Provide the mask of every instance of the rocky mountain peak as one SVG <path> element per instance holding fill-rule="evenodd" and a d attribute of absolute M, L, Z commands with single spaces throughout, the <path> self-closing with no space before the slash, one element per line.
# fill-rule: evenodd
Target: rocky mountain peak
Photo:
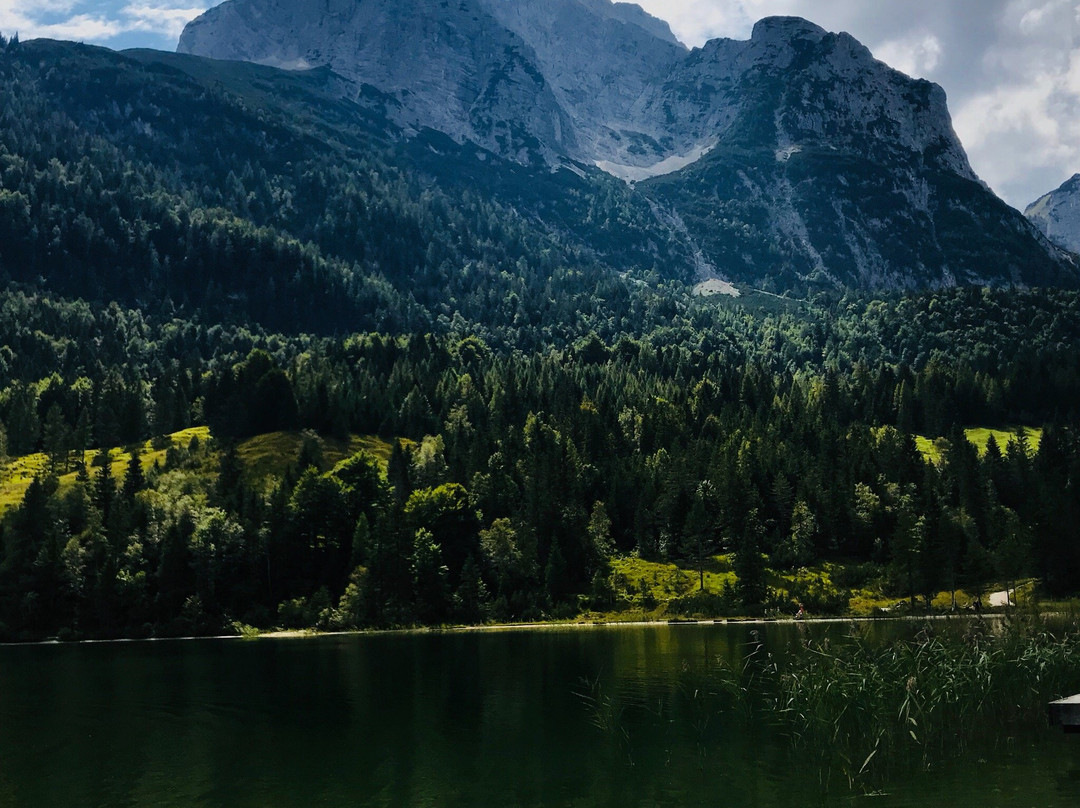
<path fill-rule="evenodd" d="M 847 33 L 832 33 L 800 17 L 769 17 L 757 23 L 749 40 L 718 39 L 690 51 L 673 36 L 669 26 L 633 5 L 601 0 L 228 0 L 187 25 L 178 46 L 185 53 L 293 68 L 325 67 L 357 84 L 376 88 L 385 100 L 385 115 L 408 139 L 427 127 L 539 171 L 569 167 L 581 177 L 593 166 L 643 189 L 661 226 L 686 244 L 700 274 L 744 278 L 783 276 L 788 285 L 805 281 L 871 287 L 979 283 L 991 278 L 1043 281 L 1076 271 L 1068 258 L 1051 250 L 1028 222 L 997 199 L 975 174 L 953 129 L 943 88 L 893 70 Z"/>
<path fill-rule="evenodd" d="M 1076 174 L 1057 189 L 1041 197 L 1026 208 L 1025 215 L 1044 235 L 1057 245 L 1074 253 L 1080 253 L 1080 174 Z"/>
<path fill-rule="evenodd" d="M 773 100 L 780 149 L 810 138 L 840 137 L 874 152 L 884 146 L 928 155 L 969 179 L 975 177 L 952 130 L 943 92 L 935 86 L 908 78 L 875 61 L 868 50 L 847 34 L 834 34 L 800 17 L 769 17 L 758 22 L 749 41 L 718 40 L 688 52 L 667 26 L 635 5 L 604 0 L 460 0 L 434 3 L 426 0 L 229 0 L 188 24 L 180 38 L 179 51 L 224 59 L 240 59 L 289 68 L 325 66 L 358 83 L 370 85 L 394 98 L 390 114 L 406 128 L 430 127 L 520 161 L 567 159 L 597 165 L 626 179 L 641 179 L 684 167 L 706 153 L 745 112 L 749 88 L 767 74 L 780 79 L 788 91 Z"/>
<path fill-rule="evenodd" d="M 786 43 L 802 39 L 814 41 L 819 41 L 829 33 L 825 29 L 803 18 L 794 16 L 772 16 L 761 19 L 753 26 L 751 40 L 761 42 L 769 40 L 774 40 Z"/>
<path fill-rule="evenodd" d="M 667 22 L 649 14 L 636 4 L 625 2 L 611 2 L 611 0 L 576 0 L 590 12 L 599 16 L 616 20 L 629 25 L 637 26 L 652 36 L 680 47 L 685 48 L 671 30 L 670 26 Z M 514 3 L 518 0 L 495 0 L 497 2 Z"/>

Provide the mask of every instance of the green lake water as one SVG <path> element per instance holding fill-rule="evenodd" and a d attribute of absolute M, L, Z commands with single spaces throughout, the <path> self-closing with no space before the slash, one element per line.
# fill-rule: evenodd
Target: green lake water
<path fill-rule="evenodd" d="M 966 753 L 899 770 L 865 794 L 838 773 L 796 755 L 764 715 L 748 722 L 723 713 L 710 694 L 710 676 L 722 665 L 740 666 L 753 639 L 749 626 L 716 625 L 339 636 L 315 638 L 59 645 L 0 648 L 0 808 L 120 806 L 206 806 L 275 808 L 289 806 L 575 806 L 733 806 L 909 806 L 1074 808 L 1080 804 L 1080 739 L 1043 726 L 992 730 Z M 843 635 L 842 626 L 770 625 L 757 635 L 774 654 L 810 635 Z"/>

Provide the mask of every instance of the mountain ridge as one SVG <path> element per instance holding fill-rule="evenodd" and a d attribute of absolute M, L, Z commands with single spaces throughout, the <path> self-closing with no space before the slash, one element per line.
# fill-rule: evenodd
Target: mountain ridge
<path fill-rule="evenodd" d="M 876 118 L 896 124 L 913 152 L 926 149 L 912 133 L 919 130 L 937 142 L 948 167 L 969 178 L 975 177 L 952 128 L 943 90 L 923 80 L 912 79 L 873 59 L 869 51 L 848 34 L 834 34 L 800 17 L 767 17 L 755 24 L 749 40 L 715 39 L 690 51 L 672 36 L 668 25 L 630 4 L 614 4 L 608 0 L 467 0 L 433 5 L 420 0 L 357 2 L 353 0 L 327 0 L 324 12 L 317 13 L 303 0 L 227 0 L 187 24 L 178 42 L 178 52 L 224 59 L 252 61 L 289 70 L 325 66 L 357 83 L 370 85 L 395 97 L 402 124 L 433 128 L 521 161 L 537 156 L 557 164 L 561 158 L 597 165 L 619 176 L 618 168 L 649 169 L 694 151 L 703 152 L 734 119 L 745 98 L 738 88 L 752 69 L 776 74 L 796 67 L 809 48 L 820 45 L 816 68 L 846 81 L 862 79 L 862 95 L 878 91 Z M 496 131 L 500 124 L 514 131 L 511 136 Z M 866 113 L 845 101 L 855 116 Z"/>
<path fill-rule="evenodd" d="M 962 284 L 1075 284 L 1078 270 L 1072 257 L 1050 244 L 1024 217 L 1001 202 L 974 172 L 952 125 L 944 89 L 889 68 L 854 38 L 797 17 L 770 17 L 757 22 L 749 40 L 718 39 L 688 50 L 655 17 L 605 0 L 462 0 L 452 3 L 328 0 L 321 11 L 298 0 L 229 0 L 188 24 L 177 49 L 210 58 L 241 59 L 289 67 L 327 67 L 361 88 L 373 87 L 384 95 L 382 111 L 409 139 L 428 128 L 538 172 L 568 169 L 586 178 L 593 166 L 628 183 L 655 213 L 655 225 L 667 238 L 683 241 L 697 279 L 721 278 L 778 290 L 814 285 L 872 288 L 932 288 Z"/>
<path fill-rule="evenodd" d="M 1024 212 L 1026 217 L 1051 241 L 1060 247 L 1075 253 L 1080 253 L 1080 173 L 1074 175 L 1055 190 L 1045 194 L 1026 208 Z"/>

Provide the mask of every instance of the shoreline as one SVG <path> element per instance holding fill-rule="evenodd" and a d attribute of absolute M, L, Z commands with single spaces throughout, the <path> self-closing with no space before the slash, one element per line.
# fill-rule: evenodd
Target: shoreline
<path fill-rule="evenodd" d="M 1009 617 L 1009 612 L 990 612 L 978 613 L 906 615 L 871 617 L 867 616 L 795 618 L 733 618 L 670 620 L 543 622 L 381 629 L 360 629 L 345 631 L 321 631 L 314 629 L 268 631 L 246 636 L 238 634 L 172 637 L 93 639 L 64 641 L 53 639 L 24 642 L 1 642 L 0 649 L 30 647 L 66 647 L 96 645 L 213 641 L 299 640 L 333 637 L 393 636 L 554 631 L 579 631 L 600 629 L 723 626 L 816 625 L 894 623 L 931 621 L 940 622 L 980 619 L 1000 620 Z M 1041 617 L 1061 617 L 1061 612 L 1038 612 Z"/>

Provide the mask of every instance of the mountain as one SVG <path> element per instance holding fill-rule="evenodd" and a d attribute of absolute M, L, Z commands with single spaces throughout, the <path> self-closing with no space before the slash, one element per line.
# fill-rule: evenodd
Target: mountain
<path fill-rule="evenodd" d="M 957 162 L 963 153 L 889 117 L 892 101 L 873 112 L 883 74 L 914 110 L 939 120 L 944 99 L 867 61 L 865 52 L 844 38 L 797 20 L 766 20 L 749 44 L 719 42 L 682 56 L 669 84 L 641 97 L 641 117 L 667 103 L 677 123 L 699 95 L 716 143 L 681 169 L 629 183 L 537 140 L 525 152 L 492 149 L 432 128 L 402 125 L 400 99 L 328 67 L 284 70 L 247 61 L 0 38 L 0 455 L 12 454 L 0 487 L 0 639 L 221 634 L 223 627 L 321 624 L 333 628 L 568 617 L 583 609 L 638 608 L 607 564 L 609 553 L 701 565 L 703 535 L 740 536 L 736 558 L 771 553 L 776 567 L 838 559 L 860 564 L 859 580 L 905 551 L 892 519 L 911 501 L 939 541 L 922 543 L 917 570 L 941 572 L 920 591 L 982 569 L 1001 521 L 1040 540 L 1023 569 L 1042 571 L 1048 592 L 1068 594 L 1079 580 L 1072 535 L 1080 494 L 1066 472 L 1080 462 L 1080 290 L 956 288 L 927 294 L 877 293 L 882 286 L 933 285 L 936 263 L 915 273 L 898 255 L 933 256 L 920 237 L 940 243 L 940 259 L 968 263 L 1000 286 L 1013 280 L 990 260 L 1016 261 L 1022 282 L 1069 264 Z M 962 424 L 1047 424 L 1041 433 L 1022 431 L 1001 458 L 979 466 Z M 721 267 L 764 287 L 789 289 L 790 297 L 740 287 L 741 299 L 694 299 L 686 282 Z M 878 222 L 882 232 L 846 232 L 875 245 L 889 262 L 879 275 L 859 275 L 834 229 Z M 613 20 L 664 42 L 663 32 L 630 8 L 597 4 Z M 678 613 L 732 609 L 730 596 L 688 593 Z M 379 451 L 385 470 L 365 452 L 335 466 L 347 446 Z M 545 79 L 547 97 L 560 106 L 563 91 Z M 914 204 L 895 188 L 923 187 Z M 843 289 L 848 282 L 874 288 L 872 295 Z M 840 85 L 832 77 L 847 64 L 852 74 Z"/>
<path fill-rule="evenodd" d="M 650 141 L 642 154 L 612 160 L 664 158 L 673 171 L 627 182 L 531 133 L 529 111 L 507 101 L 492 121 L 530 145 L 511 150 L 401 118 L 412 93 L 366 84 L 326 65 L 299 70 L 154 51 L 117 52 L 47 40 L 0 44 L 0 88 L 5 122 L 0 131 L 0 280 L 51 294 L 215 321 L 250 323 L 292 333 L 475 331 L 508 342 L 567 344 L 590 330 L 611 334 L 633 321 L 674 316 L 676 309 L 650 302 L 665 286 L 715 279 L 802 296 L 818 290 L 928 288 L 957 284 L 1078 285 L 1072 259 L 977 182 L 949 128 L 943 93 L 878 64 L 850 36 L 834 35 L 801 20 L 776 18 L 760 22 L 749 42 L 719 41 L 689 52 L 645 13 L 601 0 L 536 0 L 505 7 L 463 3 L 494 38 L 515 42 L 546 102 L 562 110 L 563 142 L 585 150 L 613 144 L 620 95 L 572 98 L 573 75 L 617 76 L 616 63 L 635 60 L 634 48 L 614 46 L 642 38 L 673 64 L 658 84 L 646 72 L 661 56 L 637 64 L 641 93 L 630 109 L 640 133 L 654 125 L 679 134 Z M 578 28 L 545 11 L 560 8 L 568 20 L 595 19 L 594 39 L 560 57 L 559 38 Z M 419 22 L 367 0 L 364 9 L 382 9 L 401 39 Z M 476 77 L 465 69 L 436 72 L 445 87 L 466 85 Z M 696 159 L 662 156 L 699 143 Z M 606 109 L 610 126 L 586 127 Z M 463 58 L 460 41 L 442 52 Z M 525 85 L 509 82 L 503 100 Z M 274 32 L 271 17 L 259 29 Z"/>
<path fill-rule="evenodd" d="M 537 172 L 568 169 L 593 182 L 596 167 L 627 182 L 653 212 L 655 232 L 691 257 L 689 266 L 667 268 L 668 275 L 729 279 L 775 290 L 846 286 L 868 289 L 941 287 L 962 284 L 1076 284 L 1075 262 L 990 191 L 976 176 L 953 129 L 943 89 L 888 68 L 848 34 L 834 34 L 796 17 L 762 19 L 747 42 L 720 38 L 690 51 L 678 42 L 665 24 L 631 5 L 599 0 L 485 0 L 431 3 L 424 0 L 332 0 L 316 5 L 300 0 L 229 0 L 188 24 L 180 39 L 179 51 L 221 60 L 243 60 L 293 69 L 327 68 L 353 83 L 342 90 L 354 98 L 377 91 L 381 112 L 410 138 L 430 129 Z"/>
<path fill-rule="evenodd" d="M 944 90 L 934 84 L 910 78 L 875 60 L 868 50 L 847 34 L 832 34 L 800 19 L 774 18 L 759 22 L 749 43 L 717 40 L 690 54 L 677 76 L 664 85 L 661 104 L 677 119 L 688 115 L 682 99 L 691 98 L 691 108 L 709 110 L 713 120 L 702 130 L 718 132 L 717 144 L 700 160 L 679 173 L 652 180 L 650 192 L 680 215 L 705 254 L 726 274 L 748 281 L 764 267 L 783 289 L 814 279 L 824 284 L 876 289 L 1005 283 L 1044 285 L 1075 282 L 1076 269 L 1070 258 L 1048 243 L 1022 216 L 998 199 L 975 175 L 951 126 Z"/>
<path fill-rule="evenodd" d="M 628 159 L 628 151 L 650 142 L 649 160 L 659 156 L 652 132 L 629 131 L 628 112 L 650 83 L 660 80 L 685 51 L 664 24 L 633 7 L 598 0 L 466 0 L 433 3 L 426 0 L 330 0 L 315 7 L 305 0 L 256 0 L 222 3 L 187 25 L 180 39 L 178 51 L 220 59 L 241 60 L 294 69 L 326 66 L 348 79 L 374 87 L 390 96 L 387 114 L 405 128 L 431 128 L 526 163 L 532 159 Z"/>
<path fill-rule="evenodd" d="M 1075 253 L 1080 253 L 1080 174 L 1076 174 L 1057 189 L 1041 197 L 1026 208 L 1025 215 L 1044 234 L 1053 242 L 1059 246 Z"/>
<path fill-rule="evenodd" d="M 772 80 L 799 90 L 796 97 L 770 99 L 780 125 L 774 145 L 789 155 L 807 140 L 826 136 L 834 147 L 890 148 L 932 157 L 933 163 L 968 180 L 976 178 L 952 129 L 944 94 L 937 86 L 912 80 L 878 62 L 849 35 L 834 35 L 800 18 L 768 18 L 757 24 L 749 41 L 715 40 L 690 52 L 675 39 L 667 25 L 633 6 L 602 0 L 466 0 L 433 4 L 424 0 L 329 0 L 322 8 L 304 0 L 228 0 L 188 24 L 179 41 L 178 52 L 297 69 L 321 66 L 392 96 L 388 112 L 404 125 L 431 128 L 511 156 L 559 156 L 597 165 L 621 177 L 638 180 L 680 167 L 726 139 Z M 807 87 L 810 78 L 825 86 Z"/>
<path fill-rule="evenodd" d="M 647 199 L 607 174 L 526 167 L 428 129 L 408 137 L 380 112 L 385 96 L 357 87 L 326 68 L 297 72 L 155 51 L 124 52 L 48 40 L 0 42 L 0 97 L 4 101 L 0 141 L 0 283 L 17 285 L 28 293 L 82 299 L 104 308 L 113 302 L 159 316 L 324 335 L 373 331 L 393 334 L 467 332 L 518 345 L 563 344 L 593 330 L 604 333 L 653 321 L 640 305 L 663 281 L 688 280 L 693 258 L 684 240 L 659 226 Z"/>

